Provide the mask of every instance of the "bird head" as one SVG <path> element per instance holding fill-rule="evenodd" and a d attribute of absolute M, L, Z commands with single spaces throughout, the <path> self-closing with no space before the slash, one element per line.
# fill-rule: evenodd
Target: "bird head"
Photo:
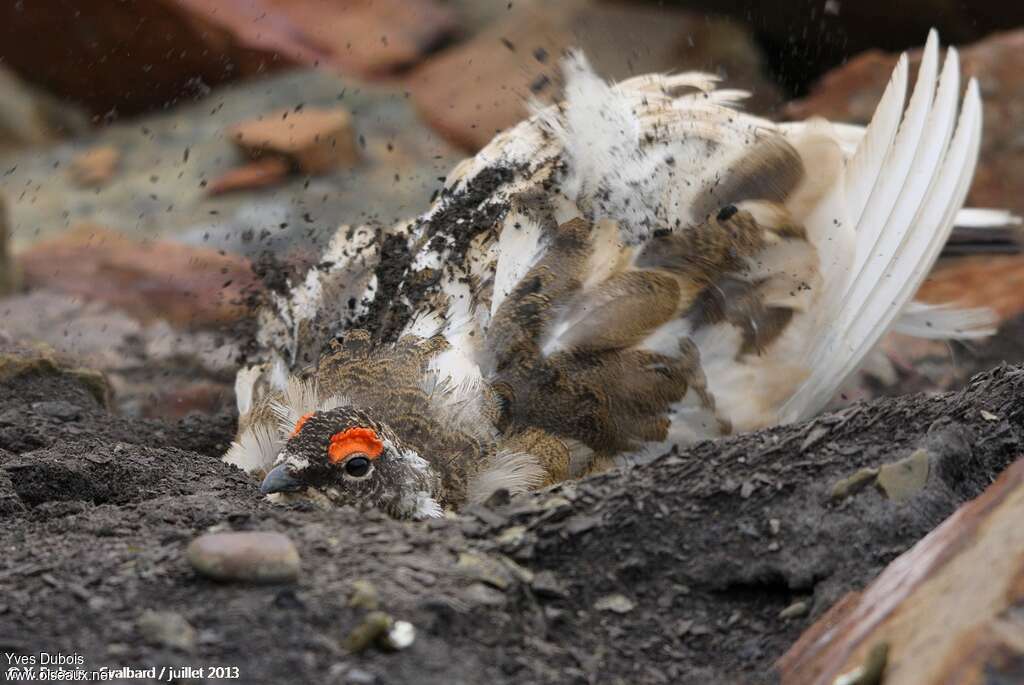
<path fill-rule="evenodd" d="M 403 446 L 396 434 L 385 425 L 372 419 L 363 411 L 347 406 L 305 414 L 299 418 L 261 486 L 262 494 L 303 492 L 324 497 L 336 506 L 350 505 L 361 509 L 378 508 L 397 518 L 423 519 L 441 516 L 442 510 L 437 498 L 440 488 L 440 478 L 430 463 L 412 449 Z"/>

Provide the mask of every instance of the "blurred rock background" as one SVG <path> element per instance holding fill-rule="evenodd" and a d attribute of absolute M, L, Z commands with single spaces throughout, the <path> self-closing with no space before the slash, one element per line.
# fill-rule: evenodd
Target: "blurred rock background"
<path fill-rule="evenodd" d="M 970 202 L 1024 211 L 1024 196 L 1017 191 L 1024 157 L 1024 6 L 1004 2 L 796 0 L 565 1 L 490 0 L 11 0 L 0 8 L 0 335 L 47 344 L 108 372 L 121 411 L 144 416 L 180 416 L 192 411 L 229 411 L 239 329 L 252 323 L 246 309 L 263 287 L 256 274 L 268 256 L 301 269 L 340 224 L 390 224 L 423 211 L 453 164 L 523 117 L 527 97 L 550 102 L 558 97 L 558 57 L 568 47 L 581 46 L 601 73 L 614 80 L 649 71 L 709 69 L 733 86 L 751 90 L 750 110 L 779 119 L 817 115 L 865 124 L 896 60 L 895 51 L 920 46 L 930 26 L 963 50 L 965 70 L 980 79 L 986 107 L 984 150 Z M 953 387 L 982 360 L 1024 359 L 1013 327 L 1024 305 L 1024 264 L 1011 246 L 1002 257 L 980 256 L 944 264 L 923 295 L 997 304 L 1009 331 L 986 349 L 892 343 L 892 372 L 859 388 L 859 394 Z"/>

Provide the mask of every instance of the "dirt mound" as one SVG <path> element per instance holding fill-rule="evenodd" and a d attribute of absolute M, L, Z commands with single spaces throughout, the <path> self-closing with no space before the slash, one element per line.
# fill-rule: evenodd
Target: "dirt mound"
<path fill-rule="evenodd" d="M 82 378 L 60 367 L 31 367 L 0 379 L 0 635 L 4 651 L 79 653 L 86 667 L 238 666 L 242 682 L 435 683 L 724 683 L 772 681 L 772 664 L 810 622 L 845 592 L 859 588 L 963 502 L 976 495 L 1021 452 L 1024 441 L 1024 369 L 1005 366 L 977 376 L 959 393 L 881 399 L 795 425 L 699 445 L 635 469 L 614 472 L 429 523 L 398 523 L 373 512 L 273 506 L 258 496 L 256 484 L 217 458 L 230 433 L 230 419 L 193 419 L 173 424 L 122 418 L 107 413 Z M 184 555 L 189 541 L 208 529 L 282 531 L 297 545 L 303 570 L 297 583 L 271 586 L 214 583 L 195 574 Z M 404 652 L 349 652 L 345 640 L 367 617 L 365 603 L 350 607 L 350 597 L 368 583 L 375 589 L 382 610 L 416 626 L 417 640 Z M 181 631 L 180 617 L 195 630 L 182 640 L 160 638 L 159 611 L 178 614 L 160 629 Z"/>

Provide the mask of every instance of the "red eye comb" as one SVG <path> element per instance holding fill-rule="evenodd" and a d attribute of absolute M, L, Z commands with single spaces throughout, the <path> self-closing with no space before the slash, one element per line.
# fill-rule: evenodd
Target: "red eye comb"
<path fill-rule="evenodd" d="M 334 434 L 331 438 L 328 453 L 331 463 L 339 463 L 354 453 L 364 453 L 371 459 L 376 459 L 383 451 L 383 444 L 374 430 L 362 427 L 356 427 Z"/>
<path fill-rule="evenodd" d="M 310 412 L 301 416 L 296 423 L 294 427 L 290 437 L 294 438 L 294 437 L 298 435 L 304 425 L 316 412 Z"/>

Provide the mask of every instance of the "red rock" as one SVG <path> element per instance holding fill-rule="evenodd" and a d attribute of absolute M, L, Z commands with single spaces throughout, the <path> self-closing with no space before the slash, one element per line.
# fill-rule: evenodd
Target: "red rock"
<path fill-rule="evenodd" d="M 77 185 L 84 187 L 98 187 L 106 184 L 116 173 L 121 157 L 121 152 L 114 146 L 101 146 L 89 149 L 75 156 L 71 162 L 70 171 L 72 178 Z"/>
<path fill-rule="evenodd" d="M 917 299 L 933 303 L 951 302 L 964 307 L 988 307 L 995 310 L 1001 322 L 1010 319 L 1024 312 L 1024 255 L 988 255 L 958 258 L 939 264 L 922 286 L 917 295 Z"/>
<path fill-rule="evenodd" d="M 175 419 L 183 417 L 191 413 L 215 414 L 231 404 L 233 397 L 233 389 L 229 384 L 203 380 L 190 380 L 176 379 L 170 383 L 160 384 L 146 400 L 145 404 L 139 409 L 142 416 L 150 418 Z"/>
<path fill-rule="evenodd" d="M 274 52 L 241 44 L 231 31 L 191 10 L 185 3 L 172 0 L 99 0 L 75 7 L 61 0 L 34 0 L 30 2 L 0 2 L 0 59 L 20 73 L 22 77 L 60 96 L 82 103 L 97 116 L 141 111 L 163 105 L 178 98 L 203 94 L 206 88 L 243 76 L 296 62 Z M 240 3 L 217 3 L 226 6 Z"/>
<path fill-rule="evenodd" d="M 448 139 L 472 152 L 490 141 L 496 132 L 517 123 L 528 113 L 524 103 L 530 96 L 549 102 L 558 97 L 558 60 L 565 48 L 581 47 L 602 76 L 616 80 L 644 72 L 693 69 L 722 71 L 730 86 L 753 89 L 757 96 L 750 104 L 758 112 L 781 102 L 778 89 L 762 76 L 763 66 L 751 35 L 738 25 L 675 9 L 639 6 L 623 3 L 578 4 L 574 3 L 548 3 L 519 10 L 466 42 L 438 54 L 411 73 L 406 83 L 423 117 Z"/>
<path fill-rule="evenodd" d="M 210 182 L 207 188 L 207 193 L 212 196 L 233 192 L 247 190 L 253 190 L 277 185 L 283 182 L 288 176 L 291 166 L 286 159 L 279 157 L 266 157 L 233 169 L 226 172 Z"/>
<path fill-rule="evenodd" d="M 235 321 L 248 313 L 244 302 L 247 292 L 258 286 L 247 259 L 238 256 L 222 254 L 214 250 L 161 241 L 141 243 L 105 228 L 83 225 L 58 238 L 37 244 L 19 256 L 18 261 L 25 285 L 31 288 L 45 288 L 115 305 L 143 321 L 164 319 L 180 327 L 204 327 Z"/>
<path fill-rule="evenodd" d="M 1024 460 L 1019 460 L 977 499 L 967 504 L 911 549 L 899 557 L 860 595 L 848 595 L 804 634 L 777 663 L 783 685 L 829 685 L 840 682 L 882 682 L 879 672 L 874 680 L 852 676 L 882 666 L 886 685 L 936 685 L 948 683 L 1024 682 L 1024 628 L 1021 624 L 1020 607 L 1024 605 L 1024 497 Z"/>
<path fill-rule="evenodd" d="M 266 5 L 276 11 L 302 33 L 304 41 L 326 54 L 328 61 L 345 73 L 366 77 L 381 76 L 414 65 L 454 35 L 458 27 L 454 10 L 435 0 L 335 0 L 329 3 L 322 0 L 266 0 Z"/>
<path fill-rule="evenodd" d="M 102 372 L 113 389 L 117 409 L 125 414 L 152 417 L 181 417 L 192 411 L 217 413 L 230 401 L 238 348 L 219 331 L 175 331 L 163 320 L 144 324 L 122 310 L 100 300 L 85 300 L 80 296 L 40 289 L 29 292 L 0 299 L 0 344 L 5 336 L 29 346 L 41 345 L 80 366 Z"/>
<path fill-rule="evenodd" d="M 380 76 L 410 66 L 448 39 L 457 29 L 454 13 L 436 0 L 254 0 L 223 2 L 208 0 L 96 0 L 72 5 L 63 0 L 0 3 L 0 59 L 26 79 L 60 96 L 84 104 L 98 118 L 114 113 L 134 113 L 204 94 L 208 88 L 232 80 L 298 64 L 329 65 L 359 77 Z"/>
<path fill-rule="evenodd" d="M 975 206 L 1011 208 L 1018 213 L 1024 212 L 1024 195 L 1019 191 L 1020 179 L 1024 178 L 1024 146 L 1020 145 L 1020 123 L 1024 117 L 1024 29 L 995 35 L 961 49 L 963 75 L 978 77 L 984 104 L 984 126 L 980 162 L 967 203 Z M 789 104 L 785 111 L 786 117 L 797 119 L 817 115 L 836 120 L 867 124 L 897 60 L 896 55 L 873 51 L 858 57 L 823 77 L 807 98 Z M 911 72 L 915 73 L 920 60 L 920 50 L 911 54 Z"/>
<path fill-rule="evenodd" d="M 347 111 L 341 108 L 329 109 L 286 110 L 269 113 L 256 119 L 238 124 L 229 131 L 231 138 L 244 152 L 254 159 L 264 158 L 268 155 L 288 160 L 302 172 L 313 174 L 326 173 L 338 167 L 353 166 L 359 159 L 351 117 Z"/>

